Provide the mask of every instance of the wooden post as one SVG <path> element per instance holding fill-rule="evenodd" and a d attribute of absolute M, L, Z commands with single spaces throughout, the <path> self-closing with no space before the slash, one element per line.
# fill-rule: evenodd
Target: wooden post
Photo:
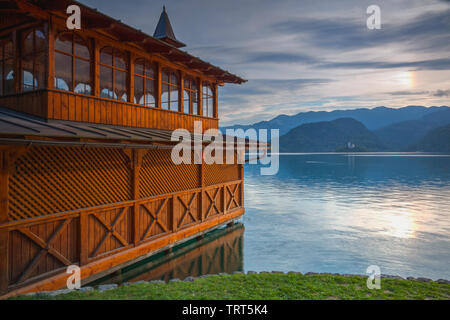
<path fill-rule="evenodd" d="M 0 146 L 0 225 L 9 222 L 8 212 L 9 198 L 8 200 L 9 186 L 9 178 L 12 174 L 14 170 L 14 163 L 19 156 L 26 152 L 26 147 L 16 147 Z M 0 293 L 6 292 L 8 290 L 9 278 L 9 247 L 8 249 L 9 241 L 9 233 L 7 228 L 0 228 Z"/>
<path fill-rule="evenodd" d="M 53 89 L 55 80 L 54 81 L 55 75 L 54 45 L 55 39 L 55 29 L 52 17 L 50 16 L 48 24 L 48 44 L 47 48 L 48 52 L 47 58 L 48 56 L 48 63 L 47 86 L 49 89 Z"/>
<path fill-rule="evenodd" d="M 99 65 L 100 59 L 100 46 L 99 42 L 95 39 L 93 41 L 94 54 L 93 59 L 93 88 L 94 88 L 93 92 L 94 96 L 99 97 L 100 95 L 100 63 Z"/>
<path fill-rule="evenodd" d="M 202 82 L 200 78 L 198 81 L 198 113 L 199 115 L 203 115 L 203 98 L 202 93 L 203 89 L 202 86 Z"/>
<path fill-rule="evenodd" d="M 160 63 L 157 63 L 156 68 L 157 75 L 156 80 L 156 108 L 161 108 L 161 102 L 162 84 L 162 76 L 161 72 L 162 72 Z"/>
<path fill-rule="evenodd" d="M 21 69 L 21 55 L 22 45 L 20 37 L 20 32 L 14 29 L 13 34 L 13 43 L 15 52 L 14 71 L 14 87 L 15 93 L 17 93 L 21 92 L 21 83 L 22 75 L 20 71 Z"/>
<path fill-rule="evenodd" d="M 175 204 L 177 203 L 176 196 L 173 196 L 171 199 L 171 215 L 170 215 L 172 219 L 171 218 L 172 226 L 172 232 L 174 232 L 178 229 L 177 224 L 176 214 L 178 206 Z"/>
<path fill-rule="evenodd" d="M 213 111 L 213 116 L 216 120 L 218 117 L 218 86 L 216 83 L 214 86 L 214 90 L 213 95 L 214 93 Z"/>
<path fill-rule="evenodd" d="M 8 222 L 8 199 L 9 177 L 9 163 L 9 159 L 8 152 L 4 149 L 0 149 L 0 225 L 4 223 Z M 8 288 L 9 277 L 9 273 L 8 269 L 9 265 L 8 258 L 8 229 L 0 229 L 0 293 L 6 292 Z"/>
<path fill-rule="evenodd" d="M 132 53 L 130 53 L 128 62 L 129 66 L 128 81 L 129 95 L 128 100 L 130 103 L 134 103 L 134 82 L 135 64 L 134 66 L 135 55 Z M 141 119 L 137 119 L 137 122 L 141 121 Z"/>
<path fill-rule="evenodd" d="M 178 111 L 180 112 L 184 112 L 184 74 L 181 70 L 179 73 L 180 84 L 179 89 L 180 87 L 179 94 L 179 107 Z"/>
<path fill-rule="evenodd" d="M 80 258 L 79 260 L 80 266 L 82 266 L 88 263 L 89 255 L 88 249 L 89 237 L 88 229 L 89 225 L 88 222 L 89 218 L 89 215 L 85 213 L 81 213 L 79 221 L 80 221 L 79 236 L 79 254 Z"/>
<path fill-rule="evenodd" d="M 144 149 L 133 149 L 132 154 L 132 161 L 131 165 L 133 178 L 132 179 L 132 196 L 133 200 L 139 199 L 140 187 L 140 172 L 144 155 L 148 152 Z M 139 204 L 135 202 L 133 206 L 133 217 L 132 221 L 133 221 L 132 233 L 134 245 L 137 245 L 140 240 L 139 229 Z"/>

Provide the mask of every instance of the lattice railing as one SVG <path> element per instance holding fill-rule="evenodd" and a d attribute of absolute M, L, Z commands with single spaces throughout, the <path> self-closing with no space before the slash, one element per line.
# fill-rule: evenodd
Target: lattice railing
<path fill-rule="evenodd" d="M 19 220 L 82 208 L 91 207 L 124 201 L 131 199 L 131 171 L 128 165 L 128 157 L 119 149 L 95 148 L 63 148 L 41 147 L 32 148 L 24 155 L 17 160 L 14 172 L 10 178 L 9 201 L 9 220 Z"/>
<path fill-rule="evenodd" d="M 207 223 L 213 219 L 226 219 L 243 206 L 240 190 L 244 181 L 234 181 L 228 183 L 136 200 L 64 213 L 57 215 L 39 217 L 32 219 L 11 222 L 7 225 L 0 225 L 0 231 L 8 229 L 9 235 L 8 284 L 13 287 L 37 280 L 43 276 L 59 272 L 69 265 L 74 264 L 84 265 L 119 252 L 162 237 L 169 237 L 175 233 Z"/>

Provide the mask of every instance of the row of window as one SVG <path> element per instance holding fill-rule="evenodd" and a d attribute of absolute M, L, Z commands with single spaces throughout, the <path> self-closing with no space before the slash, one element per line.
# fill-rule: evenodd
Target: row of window
<path fill-rule="evenodd" d="M 47 45 L 44 28 L 34 28 L 22 34 L 22 49 L 20 58 L 21 62 L 22 84 L 21 82 L 22 91 L 29 91 L 44 88 L 46 79 L 46 49 Z M 9 38 L 0 40 L 0 94 L 3 95 L 15 93 L 14 80 L 16 76 L 14 73 L 16 57 L 15 56 L 15 50 L 13 41 Z"/>
<path fill-rule="evenodd" d="M 91 57 L 88 47 L 82 38 L 72 33 L 70 34 L 65 33 L 58 36 L 55 41 L 55 88 L 85 94 L 93 94 L 91 85 L 92 65 Z M 100 96 L 107 98 L 129 102 L 127 81 L 129 69 L 126 54 L 120 50 L 110 47 L 103 47 L 100 52 Z M 152 107 L 156 107 L 156 85 L 157 77 L 155 67 L 153 63 L 143 58 L 139 58 L 134 61 L 134 96 L 131 100 L 137 104 Z M 163 69 L 161 81 L 161 109 L 179 111 L 180 100 L 179 102 L 180 79 L 176 70 Z M 194 114 L 199 114 L 198 98 L 199 92 L 197 83 L 193 78 L 187 77 L 184 79 L 183 106 L 182 112 Z M 203 116 L 214 117 L 214 94 L 211 85 L 203 83 Z"/>
<path fill-rule="evenodd" d="M 89 95 L 93 94 L 92 82 L 93 74 L 92 70 L 93 64 L 89 48 L 82 38 L 73 33 L 62 33 L 55 40 L 54 62 L 55 66 L 55 88 Z M 21 58 L 21 91 L 27 91 L 34 90 L 46 87 L 46 52 L 47 44 L 45 28 L 35 28 L 24 34 L 23 32 Z M 123 52 L 111 47 L 103 47 L 100 52 L 100 96 L 123 101 L 130 101 L 127 81 L 129 69 L 127 55 Z M 180 94 L 180 78 L 175 70 L 163 69 L 161 76 L 161 108 L 168 110 L 179 111 L 180 102 L 180 95 L 184 103 L 182 113 L 199 114 L 199 95 L 198 82 L 192 77 L 184 77 L 184 90 L 181 96 Z M 134 61 L 134 97 L 130 100 L 137 104 L 149 107 L 156 107 L 156 85 L 157 78 L 155 64 L 143 58 L 139 58 Z M 14 87 L 15 51 L 13 42 L 9 39 L 0 40 L 0 95 L 12 94 L 16 91 Z M 202 95 L 203 116 L 214 117 L 214 92 L 212 86 L 204 81 L 202 89 Z"/>

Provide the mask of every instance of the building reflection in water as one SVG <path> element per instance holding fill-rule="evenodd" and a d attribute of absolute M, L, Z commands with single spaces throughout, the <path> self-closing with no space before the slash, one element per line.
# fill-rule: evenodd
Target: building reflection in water
<path fill-rule="evenodd" d="M 237 271 L 243 271 L 243 236 L 245 228 L 242 223 L 238 223 L 233 226 L 213 231 L 209 233 L 199 240 L 191 240 L 175 248 L 169 253 L 160 253 L 154 256 L 117 271 L 110 275 L 89 284 L 94 285 L 112 283 L 134 282 L 143 280 L 147 281 L 156 280 L 161 280 L 168 281 L 175 278 L 182 279 L 191 276 L 196 277 L 208 274 L 231 273 Z"/>

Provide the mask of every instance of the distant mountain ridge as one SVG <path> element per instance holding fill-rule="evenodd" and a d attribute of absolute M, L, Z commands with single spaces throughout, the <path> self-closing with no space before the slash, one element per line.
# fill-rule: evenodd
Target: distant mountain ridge
<path fill-rule="evenodd" d="M 445 125 L 450 124 L 450 109 L 443 109 L 424 116 L 417 120 L 411 120 L 395 123 L 373 131 L 379 138 L 381 142 L 387 147 L 387 150 L 394 151 L 405 151 L 411 149 L 411 146 L 417 144 L 429 131 Z"/>
<path fill-rule="evenodd" d="M 310 123 L 326 121 L 332 121 L 341 118 L 352 118 L 362 123 L 370 130 L 376 130 L 398 122 L 417 120 L 439 111 L 450 110 L 448 106 L 433 107 L 413 106 L 406 106 L 408 107 L 398 108 L 377 107 L 372 109 L 365 108 L 349 110 L 321 111 L 317 111 L 301 112 L 295 115 L 290 116 L 286 115 L 280 115 L 268 121 L 263 121 L 255 123 L 251 125 L 237 125 L 221 128 L 224 133 L 227 128 L 234 129 L 241 128 L 245 130 L 249 128 L 260 129 L 280 129 L 280 136 L 285 134 L 294 128 L 306 123 Z"/>
<path fill-rule="evenodd" d="M 436 152 L 450 152 L 450 124 L 443 126 L 431 130 L 416 144 L 410 147 L 408 151 L 413 151 Z"/>
<path fill-rule="evenodd" d="M 386 148 L 380 142 L 377 136 L 369 130 L 360 122 L 352 118 L 342 118 L 331 121 L 324 121 L 320 122 L 303 124 L 291 130 L 286 134 L 280 137 L 280 152 L 326 152 L 345 151 L 349 144 L 354 151 L 382 151 Z"/>

